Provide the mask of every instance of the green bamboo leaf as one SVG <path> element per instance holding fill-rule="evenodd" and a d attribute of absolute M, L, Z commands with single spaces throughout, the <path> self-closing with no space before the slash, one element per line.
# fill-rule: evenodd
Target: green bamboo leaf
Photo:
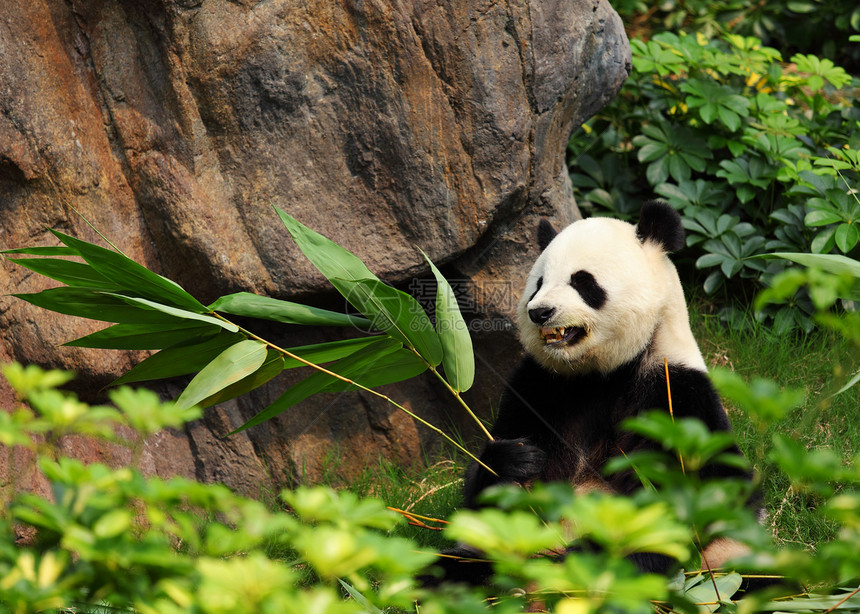
<path fill-rule="evenodd" d="M 208 307 L 208 311 L 219 311 L 235 315 L 265 319 L 290 324 L 298 324 L 316 326 L 354 326 L 360 329 L 365 330 L 371 327 L 371 323 L 364 318 L 336 312 L 300 304 L 257 295 L 245 292 L 241 292 L 221 297 L 214 303 Z"/>
<path fill-rule="evenodd" d="M 209 324 L 198 324 L 190 320 L 171 318 L 171 322 L 167 324 L 117 324 L 97 332 L 66 343 L 65 346 L 107 349 L 138 350 L 163 349 L 193 338 L 205 337 L 207 333 L 212 337 L 223 329 Z"/>
<path fill-rule="evenodd" d="M 372 388 L 409 379 L 418 375 L 427 370 L 427 364 L 413 352 L 403 347 L 372 362 L 348 369 L 343 365 L 335 363 L 332 371 L 350 379 L 367 388 Z M 332 377 L 333 381 L 324 388 L 322 392 L 335 392 L 359 390 L 359 387 Z"/>
<path fill-rule="evenodd" d="M 42 247 L 33 247 L 12 249 L 0 251 L 1 254 L 7 255 L 20 254 L 25 255 L 48 256 L 79 256 L 78 251 L 66 246 L 46 246 Z"/>
<path fill-rule="evenodd" d="M 309 376 L 290 387 L 271 404 L 231 434 L 237 433 L 275 417 L 292 406 L 321 391 L 338 380 L 331 376 L 320 371 L 316 371 Z M 349 370 L 355 365 L 366 365 L 402 348 L 402 344 L 398 341 L 389 337 L 383 337 L 327 368 L 333 372 L 337 372 L 344 369 Z"/>
<path fill-rule="evenodd" d="M 315 364 L 322 364 L 343 358 L 381 339 L 379 336 L 334 341 L 317 344 L 287 348 L 285 350 Z M 307 366 L 303 361 L 287 357 L 284 363 L 284 369 Z"/>
<path fill-rule="evenodd" d="M 113 386 L 122 384 L 174 377 L 197 372 L 201 370 L 222 352 L 229 347 L 244 339 L 244 335 L 236 333 L 227 333 L 223 331 L 213 339 L 207 336 L 195 339 L 190 339 L 162 350 L 141 362 L 111 384 Z"/>
<path fill-rule="evenodd" d="M 69 286 L 85 287 L 112 290 L 117 290 L 118 286 L 100 274 L 88 264 L 68 260 L 49 258 L 18 258 L 10 260 L 35 272 Z"/>
<path fill-rule="evenodd" d="M 239 342 L 226 349 L 201 370 L 191 381 L 177 400 L 176 405 L 177 410 L 187 409 L 196 405 L 206 398 L 214 395 L 225 388 L 241 380 L 257 371 L 265 361 L 267 356 L 267 345 L 259 341 L 247 339 Z"/>
<path fill-rule="evenodd" d="M 468 327 L 461 314 L 455 295 L 449 283 L 425 253 L 421 251 L 436 278 L 437 288 L 435 309 L 436 319 L 436 329 L 443 351 L 442 363 L 449 383 L 455 391 L 460 392 L 470 389 L 474 381 L 475 367 L 473 349 Z"/>
<path fill-rule="evenodd" d="M 332 277 L 331 282 L 352 305 L 371 320 L 375 328 L 382 330 L 415 350 L 428 362 L 434 366 L 441 363 L 443 355 L 442 347 L 429 319 L 420 304 L 410 295 L 385 284 L 377 279 L 344 280 Z"/>
<path fill-rule="evenodd" d="M 428 367 L 413 352 L 403 349 L 400 341 L 388 337 L 384 337 L 331 365 L 328 370 L 370 387 L 401 381 L 419 374 Z M 319 392 L 345 390 L 353 386 L 321 371 L 317 371 L 287 390 L 271 404 L 234 432 L 236 433 L 257 425 L 278 415 L 297 403 Z"/>
<path fill-rule="evenodd" d="M 70 287 L 58 287 L 31 294 L 14 294 L 14 296 L 42 308 L 64 314 L 100 321 L 134 324 L 164 324 L 175 322 L 176 318 L 170 316 L 165 313 L 130 305 L 125 301 L 106 293 L 90 289 Z"/>
<path fill-rule="evenodd" d="M 77 251 L 83 259 L 102 275 L 124 289 L 158 302 L 168 302 L 191 312 L 204 313 L 206 308 L 178 285 L 174 282 L 149 270 L 145 267 L 119 253 L 72 237 L 55 230 L 50 231 L 64 243 Z"/>
<path fill-rule="evenodd" d="M 759 607 L 761 612 L 833 612 L 841 610 L 856 611 L 860 608 L 860 594 L 853 590 L 830 594 L 819 594 L 811 593 L 803 597 L 783 600 L 783 599 L 762 603 Z"/>
<path fill-rule="evenodd" d="M 199 407 L 204 408 L 219 404 L 242 395 L 261 386 L 276 376 L 283 370 L 284 356 L 276 350 L 269 349 L 264 362 L 255 372 L 228 386 L 198 403 Z"/>
<path fill-rule="evenodd" d="M 417 351 L 431 364 L 438 365 L 442 358 L 442 349 L 429 321 L 419 304 L 410 296 L 384 284 L 370 271 L 358 257 L 325 237 L 308 228 L 280 209 L 275 207 L 276 211 L 299 247 L 317 269 L 361 312 L 370 318 L 374 326 L 386 331 Z"/>
<path fill-rule="evenodd" d="M 237 326 L 229 322 L 210 316 L 166 305 L 143 298 L 129 296 L 113 293 L 105 293 L 105 294 L 116 297 L 121 300 L 132 305 L 139 305 L 144 309 L 154 310 L 178 318 L 203 322 L 218 326 L 230 332 L 236 332 L 239 330 Z"/>
<path fill-rule="evenodd" d="M 277 213 L 300 249 L 316 268 L 328 279 L 338 278 L 350 280 L 371 279 L 378 279 L 358 257 L 336 243 L 303 225 L 294 218 L 279 208 L 275 207 Z"/>

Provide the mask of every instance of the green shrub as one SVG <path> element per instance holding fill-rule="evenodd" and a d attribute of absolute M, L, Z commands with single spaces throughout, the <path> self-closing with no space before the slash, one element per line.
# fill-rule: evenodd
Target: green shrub
<path fill-rule="evenodd" d="M 19 613 L 58 611 L 132 611 L 144 613 L 373 613 L 402 611 L 463 613 L 486 611 L 486 596 L 493 595 L 493 612 L 514 613 L 535 602 L 552 612 L 652 612 L 733 609 L 729 600 L 742 582 L 739 574 L 699 572 L 698 543 L 729 534 L 754 548 L 749 564 L 755 569 L 829 585 L 852 586 L 860 575 L 860 505 L 858 464 L 846 465 L 826 449 L 808 450 L 789 437 L 775 436 L 771 458 L 801 491 L 829 498 L 823 511 L 840 532 L 816 554 L 794 550 L 771 553 L 767 535 L 749 510 L 737 507 L 750 485 L 729 480 L 702 482 L 688 474 L 696 465 L 721 454 L 727 442 L 695 420 L 677 420 L 658 412 L 637 417 L 627 425 L 662 442 L 667 453 L 632 455 L 616 460 L 613 470 L 631 467 L 657 489 L 645 488 L 632 498 L 595 494 L 576 496 L 566 484 L 538 485 L 531 492 L 509 486 L 487 493 L 495 508 L 454 513 L 446 535 L 479 548 L 495 563 L 494 587 L 436 591 L 418 587 L 414 578 L 435 555 L 390 532 L 404 520 L 378 500 L 321 487 L 282 492 L 283 511 L 236 495 L 220 485 L 203 485 L 184 479 L 146 478 L 133 468 L 110 468 L 69 459 L 60 454 L 62 438 L 75 433 L 135 446 L 158 425 L 178 425 L 198 414 L 156 401 L 152 392 L 121 389 L 112 396 L 117 408 L 89 407 L 54 387 L 67 380 L 67 375 L 12 364 L 2 369 L 24 403 L 1 413 L 0 438 L 8 455 L 23 447 L 33 451 L 32 461 L 50 482 L 52 499 L 20 492 L 14 480 L 2 486 L 3 504 L 0 522 L 0 610 Z M 724 372 L 716 380 L 722 392 L 748 411 L 761 428 L 791 409 L 798 399 L 797 393 L 771 394 L 773 388 Z M 742 599 L 747 611 L 820 611 L 860 609 L 857 591 L 844 590 L 771 603 L 768 594 Z M 660 552 L 678 560 L 690 573 L 672 578 L 640 573 L 625 557 L 639 551 Z M 590 546 L 557 562 L 540 553 L 584 543 Z M 137 435 L 126 440 L 111 433 L 117 425 Z M 16 530 L 32 536 L 25 545 L 16 544 Z M 143 431 L 138 417 L 143 409 L 152 412 Z"/>
<path fill-rule="evenodd" d="M 658 195 L 681 211 L 696 268 L 707 272 L 702 285 L 708 294 L 724 289 L 759 288 L 786 267 L 784 262 L 763 260 L 756 257 L 774 251 L 852 254 L 860 240 L 860 204 L 856 192 L 860 170 L 860 109 L 853 105 L 847 87 L 853 79 L 830 61 L 799 53 L 791 58 L 792 67 L 783 67 L 781 54 L 754 38 L 728 34 L 720 39 L 665 32 L 648 41 L 632 40 L 634 72 L 616 100 L 575 134 L 569 144 L 571 176 L 580 203 L 587 213 L 632 217 L 642 200 Z M 775 314 L 778 327 L 810 326 L 811 304 L 802 296 L 795 307 Z"/>
<path fill-rule="evenodd" d="M 647 33 L 691 31 L 700 32 L 709 38 L 728 33 L 757 37 L 766 43 L 792 53 L 799 52 L 814 53 L 850 66 L 854 69 L 860 67 L 860 47 L 850 44 L 852 34 L 860 33 L 860 7 L 852 0 L 769 0 L 765 2 L 750 2 L 746 0 L 663 0 L 658 3 L 647 3 L 643 0 L 619 0 L 612 5 L 635 31 L 643 23 Z"/>

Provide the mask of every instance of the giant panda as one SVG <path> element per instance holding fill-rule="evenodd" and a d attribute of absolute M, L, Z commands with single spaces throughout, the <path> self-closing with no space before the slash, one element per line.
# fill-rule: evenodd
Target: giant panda
<path fill-rule="evenodd" d="M 478 458 L 497 473 L 496 477 L 474 461 L 465 474 L 464 498 L 466 507 L 478 507 L 478 494 L 495 483 L 570 482 L 580 491 L 604 491 L 628 495 L 642 486 L 634 474 L 605 475 L 602 470 L 611 457 L 657 444 L 620 428 L 623 420 L 645 410 L 669 408 L 664 362 L 667 361 L 675 417 L 697 417 L 714 431 L 730 430 L 730 423 L 706 371 L 706 365 L 691 331 L 687 307 L 677 271 L 668 256 L 684 246 L 684 233 L 679 214 L 665 202 L 651 201 L 643 205 L 637 225 L 606 217 L 578 220 L 557 234 L 548 221 L 542 219 L 537 232 L 541 253 L 529 273 L 517 313 L 519 334 L 525 355 L 506 383 L 489 441 Z M 489 573 L 489 566 L 457 564 L 456 555 L 476 554 L 456 549 L 439 561 L 445 579 L 482 583 Z M 705 558 L 713 569 L 743 551 L 741 544 L 721 539 L 706 549 Z M 644 553 L 633 560 L 644 571 L 667 572 L 668 558 Z M 701 469 L 702 477 L 751 477 L 745 470 L 717 464 Z"/>

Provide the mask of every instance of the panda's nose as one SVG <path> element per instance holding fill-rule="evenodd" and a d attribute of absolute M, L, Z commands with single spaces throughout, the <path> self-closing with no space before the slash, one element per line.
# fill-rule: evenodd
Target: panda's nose
<path fill-rule="evenodd" d="M 539 308 L 531 309 L 528 312 L 530 319 L 537 324 L 543 324 L 551 318 L 555 312 L 555 308 L 549 307 L 543 307 Z"/>

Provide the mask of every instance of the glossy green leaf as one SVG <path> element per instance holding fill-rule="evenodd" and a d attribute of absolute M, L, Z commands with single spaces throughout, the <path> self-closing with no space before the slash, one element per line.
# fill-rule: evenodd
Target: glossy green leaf
<path fill-rule="evenodd" d="M 807 226 L 814 227 L 823 226 L 828 224 L 840 222 L 842 218 L 838 213 L 828 210 L 813 210 L 805 215 L 804 222 Z"/>
<path fill-rule="evenodd" d="M 856 245 L 860 239 L 857 228 L 854 224 L 840 224 L 837 228 L 834 238 L 837 246 L 841 252 L 846 253 L 850 252 Z"/>
<path fill-rule="evenodd" d="M 185 409 L 196 405 L 201 401 L 214 395 L 225 388 L 240 381 L 256 372 L 265 362 L 267 355 L 267 346 L 259 341 L 247 339 L 234 344 L 222 352 L 199 372 L 191 381 L 177 400 L 176 405 L 178 409 Z"/>
<path fill-rule="evenodd" d="M 180 376 L 200 371 L 224 350 L 245 338 L 242 334 L 235 333 L 222 332 L 214 338 L 206 337 L 188 340 L 162 350 L 141 362 L 111 384 L 113 386 L 128 383 L 145 381 Z"/>
<path fill-rule="evenodd" d="M 377 279 L 358 257 L 336 243 L 300 223 L 294 218 L 279 208 L 275 207 L 276 212 L 300 249 L 316 268 L 328 279 L 338 278 L 350 280 L 369 279 Z"/>
<path fill-rule="evenodd" d="M 58 287 L 31 294 L 14 294 L 14 296 L 39 307 L 60 313 L 100 321 L 136 324 L 164 324 L 175 322 L 176 318 L 170 316 L 165 313 L 128 304 L 127 302 L 109 294 L 89 289 L 70 287 Z"/>
<path fill-rule="evenodd" d="M 835 243 L 834 237 L 836 230 L 836 226 L 831 226 L 825 228 L 814 237 L 810 245 L 812 252 L 821 255 L 826 254 L 831 251 Z"/>
<path fill-rule="evenodd" d="M 213 325 L 203 324 L 198 324 L 188 320 L 173 319 L 169 324 L 117 324 L 102 330 L 66 343 L 65 346 L 107 349 L 138 350 L 161 349 L 175 345 L 188 339 L 205 336 L 207 332 L 212 336 L 216 335 L 222 329 Z"/>
<path fill-rule="evenodd" d="M 474 382 L 475 366 L 473 348 L 468 327 L 462 316 L 453 290 L 448 282 L 431 260 L 421 251 L 423 256 L 430 266 L 437 283 L 435 311 L 436 319 L 436 329 L 443 351 L 442 362 L 447 380 L 454 390 L 461 392 L 469 389 Z"/>
<path fill-rule="evenodd" d="M 826 613 L 840 611 L 857 611 L 860 607 L 860 593 L 851 590 L 847 591 L 843 590 L 834 594 L 821 594 L 811 593 L 801 598 L 789 599 L 784 599 L 763 603 L 759 607 L 760 611 L 765 612 L 819 612 Z"/>
<path fill-rule="evenodd" d="M 322 364 L 343 358 L 379 340 L 383 337 L 375 336 L 334 341 L 317 344 L 287 348 L 287 351 L 315 364 Z M 306 366 L 306 364 L 296 359 L 287 357 L 284 365 L 284 369 Z"/>
<path fill-rule="evenodd" d="M 236 325 L 214 317 L 174 307 L 146 299 L 118 294 L 112 293 L 106 293 L 132 305 L 139 305 L 144 309 L 154 310 L 178 318 L 202 322 L 220 327 L 230 332 L 236 332 L 239 330 Z"/>
<path fill-rule="evenodd" d="M 198 406 L 203 408 L 219 404 L 242 395 L 261 386 L 279 374 L 283 370 L 284 358 L 282 354 L 275 350 L 269 349 L 262 365 L 251 374 L 199 402 Z"/>
<path fill-rule="evenodd" d="M 350 379 L 367 388 L 372 388 L 409 379 L 422 373 L 427 369 L 427 365 L 411 351 L 401 347 L 394 352 L 381 357 L 368 364 L 348 368 L 344 365 L 335 362 L 331 370 Z M 358 387 L 338 379 L 334 379 L 324 388 L 323 392 L 336 392 L 352 390 L 358 390 Z"/>
<path fill-rule="evenodd" d="M 45 246 L 43 247 L 32 247 L 11 249 L 0 252 L 5 255 L 14 255 L 19 254 L 24 255 L 47 256 L 78 256 L 78 251 L 66 246 Z"/>
<path fill-rule="evenodd" d="M 730 603 L 731 598 L 738 590 L 743 580 L 742 576 L 735 572 L 726 575 L 715 577 L 708 581 L 700 583 L 686 592 L 685 596 L 700 607 L 700 611 L 714 612 L 721 606 L 723 602 Z"/>
<path fill-rule="evenodd" d="M 757 256 L 764 258 L 781 258 L 809 267 L 814 267 L 833 274 L 840 275 L 850 275 L 856 278 L 860 278 L 860 261 L 842 255 L 830 254 L 817 254 L 801 253 L 778 252 L 769 254 Z"/>
<path fill-rule="evenodd" d="M 294 405 L 317 393 L 340 380 L 320 371 L 315 371 L 309 376 L 290 387 L 271 404 L 234 432 L 239 432 L 273 418 Z M 393 338 L 385 337 L 328 367 L 330 371 L 339 373 L 343 370 L 350 370 L 355 366 L 367 366 L 387 355 L 402 349 L 402 344 Z"/>
<path fill-rule="evenodd" d="M 37 273 L 55 280 L 66 285 L 111 290 L 117 290 L 118 286 L 99 273 L 88 264 L 75 261 L 50 258 L 17 258 L 12 261 Z"/>
<path fill-rule="evenodd" d="M 669 170 L 667 156 L 664 156 L 649 164 L 646 170 L 646 178 L 651 185 L 657 185 L 666 181 L 669 175 Z"/>
<path fill-rule="evenodd" d="M 158 302 L 166 302 L 186 310 L 198 313 L 205 313 L 205 307 L 174 282 L 151 271 L 120 253 L 72 237 L 58 231 L 50 231 L 68 246 L 76 250 L 82 258 L 102 275 L 124 289 Z"/>
<path fill-rule="evenodd" d="M 445 532 L 447 537 L 480 548 L 491 555 L 501 557 L 513 555 L 529 556 L 546 549 L 557 548 L 562 539 L 557 528 L 542 521 L 536 513 L 517 510 L 507 513 L 497 509 L 485 508 L 479 512 L 472 510 L 461 510 L 452 516 Z"/>
<path fill-rule="evenodd" d="M 706 279 L 703 285 L 704 290 L 707 294 L 711 294 L 723 283 L 724 277 L 720 270 L 716 270 L 711 273 Z"/>
<path fill-rule="evenodd" d="M 413 348 L 426 360 L 434 366 L 441 363 L 443 355 L 442 347 L 429 319 L 420 304 L 411 296 L 376 279 L 345 280 L 333 278 L 332 283 L 352 305 L 372 321 L 374 328 L 383 330 L 409 347 Z"/>
<path fill-rule="evenodd" d="M 701 269 L 720 265 L 726 257 L 721 254 L 707 253 L 697 259 L 695 263 L 696 268 Z"/>
<path fill-rule="evenodd" d="M 377 386 L 404 380 L 415 376 L 427 369 L 426 365 L 411 351 L 403 349 L 400 342 L 388 337 L 380 339 L 331 365 L 327 369 L 344 377 L 351 379 L 371 388 Z M 259 424 L 276 416 L 312 395 L 324 391 L 332 392 L 352 388 L 352 385 L 325 373 L 317 371 L 288 389 L 275 401 L 234 432 L 238 432 Z"/>
<path fill-rule="evenodd" d="M 235 315 L 264 319 L 290 324 L 296 324 L 316 326 L 353 326 L 366 331 L 372 324 L 364 318 L 336 312 L 287 301 L 257 295 L 245 292 L 241 292 L 221 297 L 207 308 L 211 311 L 218 311 Z"/>
<path fill-rule="evenodd" d="M 637 157 L 640 162 L 651 162 L 663 155 L 667 154 L 667 148 L 664 144 L 655 142 L 647 142 L 638 150 Z"/>
<path fill-rule="evenodd" d="M 811 2 L 806 2 L 794 0 L 795 1 L 789 0 L 786 4 L 786 8 L 791 11 L 797 13 L 810 13 L 818 10 L 815 4 Z"/>

